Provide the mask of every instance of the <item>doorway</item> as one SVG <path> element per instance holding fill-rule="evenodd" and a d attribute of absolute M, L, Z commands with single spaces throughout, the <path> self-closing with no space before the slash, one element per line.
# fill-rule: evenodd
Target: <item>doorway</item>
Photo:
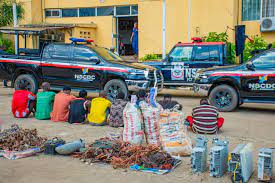
<path fill-rule="evenodd" d="M 117 49 L 119 54 L 123 56 L 129 56 L 134 55 L 133 48 L 132 50 L 132 45 L 130 39 L 132 34 L 133 26 L 134 28 L 134 23 L 138 21 L 138 17 L 136 16 L 132 16 L 128 17 L 117 17 L 117 43 L 118 41 Z"/>

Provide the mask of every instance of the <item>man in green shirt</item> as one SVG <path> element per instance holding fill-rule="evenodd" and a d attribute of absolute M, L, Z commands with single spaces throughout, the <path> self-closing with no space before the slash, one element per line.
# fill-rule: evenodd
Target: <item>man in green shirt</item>
<path fill-rule="evenodd" d="M 47 82 L 43 82 L 42 85 L 43 92 L 39 92 L 37 95 L 36 113 L 35 114 L 36 119 L 42 120 L 45 119 L 50 119 L 50 113 L 52 112 L 53 108 L 53 104 L 55 96 L 55 93 L 51 91 L 50 90 L 50 84 Z"/>

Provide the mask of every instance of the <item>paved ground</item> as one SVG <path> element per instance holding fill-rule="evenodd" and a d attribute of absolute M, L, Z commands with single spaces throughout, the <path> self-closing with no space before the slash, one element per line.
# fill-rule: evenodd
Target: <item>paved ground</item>
<path fill-rule="evenodd" d="M 208 173 L 197 175 L 192 174 L 190 167 L 190 157 L 183 158 L 183 163 L 173 172 L 167 175 L 155 175 L 144 173 L 140 173 L 123 170 L 115 170 L 109 166 L 97 165 L 85 165 L 77 159 L 72 159 L 71 157 L 38 155 L 39 156 L 16 160 L 8 160 L 0 157 L 0 183 L 35 183 L 56 183 L 74 183 L 91 182 L 95 181 L 99 183 L 104 182 L 147 182 L 157 183 L 164 182 L 179 182 L 183 183 L 196 182 L 204 182 L 208 183 L 222 182 L 226 183 L 230 182 L 229 175 L 222 178 L 211 178 Z M 218 135 L 221 138 L 227 138 L 230 142 L 230 151 L 239 143 L 253 142 L 255 148 L 254 159 L 254 166 L 256 169 L 256 164 L 258 148 L 263 147 L 275 147 L 275 105 L 250 104 L 242 106 L 239 110 L 234 112 L 221 114 L 225 119 L 225 125 Z M 14 119 L 11 114 L 10 110 L 12 89 L 4 89 L 0 86 L 0 119 L 3 123 L 2 127 L 5 128 L 14 123 L 20 124 L 23 128 L 37 128 L 40 135 L 49 137 L 50 138 L 58 136 L 63 138 L 68 141 L 81 138 L 85 139 L 88 144 L 94 140 L 105 136 L 110 132 L 118 132 L 122 130 L 108 127 L 99 127 L 72 125 L 65 123 L 56 123 L 48 121 L 38 121 L 33 118 L 27 119 Z M 198 104 L 200 98 L 184 97 L 175 98 L 184 106 L 184 112 L 189 115 L 192 108 Z M 180 95 L 187 92 L 183 90 L 170 91 L 168 92 Z M 256 171 L 250 182 L 256 182 Z M 190 137 L 194 140 L 195 135 L 190 132 Z M 213 136 L 209 136 L 211 139 Z"/>

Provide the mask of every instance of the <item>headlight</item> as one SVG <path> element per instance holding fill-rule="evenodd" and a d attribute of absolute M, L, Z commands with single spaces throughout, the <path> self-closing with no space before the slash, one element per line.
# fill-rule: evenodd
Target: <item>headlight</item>
<path fill-rule="evenodd" d="M 130 70 L 132 71 L 128 74 L 131 76 L 143 77 L 148 78 L 149 72 L 150 71 L 144 70 Z"/>
<path fill-rule="evenodd" d="M 201 79 L 207 79 L 208 77 L 208 75 L 202 74 L 199 76 Z"/>
<path fill-rule="evenodd" d="M 205 74 L 201 73 L 197 73 L 195 77 L 195 80 L 203 82 L 207 82 L 208 80 L 208 78 L 209 76 Z"/>

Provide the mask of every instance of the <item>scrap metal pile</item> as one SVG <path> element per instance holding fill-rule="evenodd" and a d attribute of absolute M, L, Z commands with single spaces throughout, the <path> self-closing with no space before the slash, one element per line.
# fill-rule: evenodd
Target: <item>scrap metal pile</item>
<path fill-rule="evenodd" d="M 38 134 L 36 129 L 24 129 L 15 124 L 12 124 L 10 129 L 6 129 L 0 133 L 0 150 L 20 151 L 21 151 L 35 147 L 39 147 L 42 148 L 44 144 L 44 142 L 48 139 L 43 137 L 38 136 Z"/>
<path fill-rule="evenodd" d="M 120 140 L 113 140 L 107 137 L 95 141 L 94 143 L 89 146 L 87 150 L 83 153 L 76 154 L 74 157 L 79 157 L 83 161 L 88 163 L 101 162 L 111 164 L 115 168 L 128 168 L 132 165 L 136 164 L 145 168 L 151 168 L 170 169 L 173 167 L 174 159 L 169 154 L 165 152 L 160 150 L 160 148 L 154 145 L 143 146 L 141 145 L 132 145 L 129 143 L 124 142 Z"/>

